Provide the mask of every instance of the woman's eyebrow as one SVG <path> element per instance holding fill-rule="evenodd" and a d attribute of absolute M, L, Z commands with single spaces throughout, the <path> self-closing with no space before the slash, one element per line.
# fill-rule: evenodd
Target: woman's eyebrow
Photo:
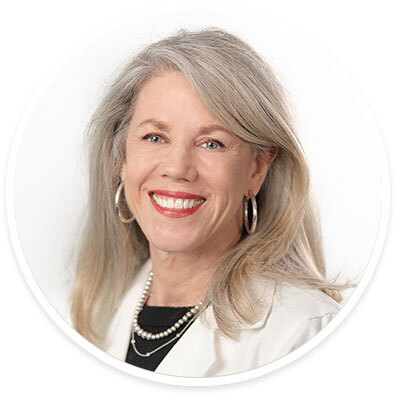
<path fill-rule="evenodd" d="M 154 126 L 159 129 L 169 132 L 170 128 L 165 122 L 160 121 L 153 118 L 149 118 L 145 120 L 138 124 L 137 128 L 139 128 L 144 125 L 149 124 L 153 125 Z"/>
<path fill-rule="evenodd" d="M 220 125 L 215 124 L 211 124 L 211 125 L 204 126 L 199 129 L 199 132 L 202 133 L 209 133 L 213 132 L 218 131 L 224 132 L 232 135 L 232 132 L 226 128 Z"/>
<path fill-rule="evenodd" d="M 149 124 L 153 125 L 154 126 L 159 129 L 169 132 L 170 130 L 170 126 L 166 123 L 162 121 L 153 118 L 149 118 L 145 120 L 138 124 L 137 128 L 139 128 L 144 125 Z M 215 124 L 209 124 L 211 125 L 207 125 L 200 127 L 199 132 L 200 134 L 211 133 L 215 131 L 221 131 L 227 133 L 232 134 L 230 131 L 221 125 Z"/>

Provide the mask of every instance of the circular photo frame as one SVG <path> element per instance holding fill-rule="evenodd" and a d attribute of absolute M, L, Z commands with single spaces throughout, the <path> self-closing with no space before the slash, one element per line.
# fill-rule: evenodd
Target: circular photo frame
<path fill-rule="evenodd" d="M 136 376 L 164 383 L 201 386 L 233 383 L 257 377 L 282 367 L 308 352 L 334 330 L 355 305 L 368 283 L 378 261 L 385 238 L 389 211 L 389 186 L 388 173 L 381 137 L 371 109 L 355 84 L 338 63 L 312 40 L 288 26 L 243 12 L 210 12 L 199 8 L 192 14 L 191 9 L 135 15 L 85 41 L 63 59 L 42 83 L 26 109 L 18 129 L 10 158 L 7 188 L 8 223 L 16 256 L 30 287 L 43 307 L 64 332 L 89 352 L 112 366 Z M 83 133 L 107 86 L 135 53 L 148 44 L 173 34 L 180 29 L 196 30 L 216 26 L 246 41 L 272 67 L 288 95 L 311 171 L 313 189 L 319 203 L 328 278 L 343 282 L 352 281 L 358 286 L 346 295 L 341 310 L 324 328 L 308 341 L 283 357 L 251 370 L 204 378 L 156 373 L 138 368 L 104 352 L 86 340 L 71 327 L 69 297 L 74 275 L 73 251 L 87 200 L 86 192 L 87 172 L 84 160 Z"/>

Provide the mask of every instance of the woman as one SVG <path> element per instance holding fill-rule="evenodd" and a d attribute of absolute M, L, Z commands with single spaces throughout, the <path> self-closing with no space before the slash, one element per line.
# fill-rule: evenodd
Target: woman
<path fill-rule="evenodd" d="M 89 127 L 90 161 L 90 195 L 88 215 L 79 253 L 71 310 L 74 326 L 83 336 L 111 355 L 128 363 L 164 374 L 195 377 L 227 375 L 255 368 L 279 358 L 303 344 L 324 327 L 338 312 L 342 287 L 326 281 L 318 218 L 311 199 L 309 172 L 282 89 L 270 68 L 249 46 L 234 36 L 219 29 L 206 29 L 198 32 L 184 31 L 146 47 L 132 59 L 108 90 Z"/>

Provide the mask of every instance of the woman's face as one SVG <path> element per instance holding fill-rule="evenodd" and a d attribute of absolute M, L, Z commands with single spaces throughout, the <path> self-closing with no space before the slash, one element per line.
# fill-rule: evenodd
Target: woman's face
<path fill-rule="evenodd" d="M 202 252 L 208 249 L 216 249 L 220 252 L 236 244 L 240 239 L 243 223 L 243 197 L 251 190 L 257 195 L 270 165 L 262 156 L 252 152 L 248 144 L 226 129 L 202 103 L 199 97 L 187 80 L 180 73 L 174 72 L 150 80 L 144 86 L 139 95 L 128 133 L 126 147 L 126 160 L 122 168 L 121 178 L 125 183 L 125 192 L 128 205 L 152 247 L 169 252 Z"/>

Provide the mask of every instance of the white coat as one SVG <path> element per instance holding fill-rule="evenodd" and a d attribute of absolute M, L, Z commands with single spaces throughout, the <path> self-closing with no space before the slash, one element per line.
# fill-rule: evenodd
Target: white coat
<path fill-rule="evenodd" d="M 209 377 L 234 374 L 259 367 L 275 360 L 289 353 L 308 341 L 333 319 L 339 309 L 339 304 L 323 293 L 317 290 L 300 289 L 294 286 L 285 286 L 276 293 L 271 313 L 267 320 L 263 319 L 253 325 L 242 330 L 238 341 L 234 341 L 219 334 L 211 306 L 207 308 L 207 321 L 196 320 L 178 341 L 158 366 L 155 372 L 168 375 L 190 377 Z M 139 299 L 151 268 L 151 262 L 149 261 L 136 273 L 132 286 L 126 294 L 112 320 L 106 335 L 105 351 L 114 357 L 125 362 L 130 340 L 134 310 Z"/>

